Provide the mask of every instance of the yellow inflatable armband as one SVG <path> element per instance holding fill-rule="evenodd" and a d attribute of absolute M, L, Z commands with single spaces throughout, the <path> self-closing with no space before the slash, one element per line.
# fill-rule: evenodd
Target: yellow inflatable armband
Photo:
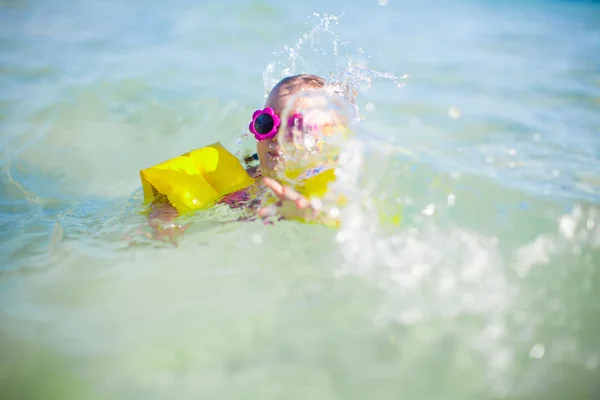
<path fill-rule="evenodd" d="M 202 209 L 212 206 L 217 200 L 230 193 L 246 188 L 254 183 L 254 179 L 250 177 L 238 159 L 223 147 L 219 141 L 211 145 L 194 150 L 151 167 L 140 171 L 145 201 L 150 202 L 160 195 L 166 196 L 171 204 L 180 212 L 185 212 Z"/>
<path fill-rule="evenodd" d="M 304 196 L 309 199 L 312 197 L 322 197 L 328 192 L 329 183 L 335 180 L 335 169 L 331 168 L 324 171 L 303 180 L 298 183 L 297 186 L 298 191 Z"/>
<path fill-rule="evenodd" d="M 329 191 L 329 184 L 335 180 L 335 169 L 331 168 L 296 183 L 295 188 L 300 193 L 308 199 L 315 197 L 321 198 Z M 382 224 L 391 224 L 396 226 L 400 225 L 402 218 L 401 211 L 391 214 L 380 212 L 379 219 Z M 326 217 L 317 219 L 314 223 L 321 223 L 331 227 L 339 228 L 340 224 L 339 218 L 327 216 Z M 347 204 L 347 200 L 344 196 L 339 195 L 336 201 L 337 207 L 342 207 Z M 301 218 L 296 218 L 297 221 L 308 222 Z M 289 176 L 296 176 L 296 173 L 292 172 Z"/>
<path fill-rule="evenodd" d="M 335 180 L 335 168 L 330 168 L 306 179 L 300 182 L 297 187 L 298 191 L 305 197 L 310 200 L 310 199 L 315 197 L 322 198 L 327 192 L 329 188 L 329 184 Z M 340 222 L 338 218 L 333 218 L 327 217 L 327 218 L 316 221 L 324 224 L 328 226 L 337 228 L 340 226 Z M 342 195 L 338 196 L 337 205 L 341 206 L 346 203 L 346 199 Z"/>

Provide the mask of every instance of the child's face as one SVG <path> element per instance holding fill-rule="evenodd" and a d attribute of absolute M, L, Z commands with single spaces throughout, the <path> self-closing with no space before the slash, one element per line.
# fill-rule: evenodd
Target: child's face
<path fill-rule="evenodd" d="M 276 137 L 275 138 L 262 140 L 257 142 L 257 152 L 261 166 L 265 172 L 273 171 L 279 162 L 279 158 L 281 155 L 281 150 Z M 294 94 L 285 86 L 271 92 L 265 104 L 265 108 L 268 107 L 272 108 L 277 115 L 281 116 L 283 113 L 289 99 Z"/>
<path fill-rule="evenodd" d="M 326 106 L 326 104 L 319 104 L 324 101 L 324 98 L 318 96 L 313 98 L 297 98 L 293 105 L 289 104 L 290 98 L 301 90 L 305 91 L 307 90 L 312 91 L 312 89 L 299 89 L 296 85 L 292 86 L 284 86 L 273 90 L 268 97 L 264 107 L 273 109 L 274 114 L 282 118 L 285 109 L 289 106 L 293 109 L 287 111 L 292 115 L 296 108 L 309 112 L 311 122 L 323 127 L 333 124 L 334 125 L 338 124 L 337 117 L 333 117 L 330 113 L 319 111 L 319 106 Z M 257 141 L 257 152 L 261 166 L 264 172 L 272 172 L 277 166 L 282 155 L 281 147 L 276 135 L 275 137 Z M 289 122 L 286 121 L 280 121 L 279 130 Z"/>

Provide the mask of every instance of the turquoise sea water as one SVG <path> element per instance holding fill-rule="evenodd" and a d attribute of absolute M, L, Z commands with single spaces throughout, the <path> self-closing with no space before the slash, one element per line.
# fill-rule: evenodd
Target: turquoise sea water
<path fill-rule="evenodd" d="M 580 1 L 443 1 L 283 2 L 230 0 L 226 2 L 16 1 L 0 1 L 0 394 L 6 399 L 189 399 L 571 399 L 600 397 L 600 250 L 600 3 Z M 342 75 L 357 85 L 362 137 L 345 148 L 343 189 L 350 199 L 339 230 L 288 222 L 267 226 L 257 223 L 225 223 L 232 215 L 224 207 L 187 218 L 193 223 L 176 248 L 146 240 L 135 231 L 144 225 L 138 170 L 218 139 L 233 152 L 252 147 L 242 136 L 253 111 L 263 106 L 265 94 L 282 75 L 301 72 Z M 400 228 L 379 223 L 379 213 L 404 212 Z M 138 238 L 133 246 L 125 236 Z"/>

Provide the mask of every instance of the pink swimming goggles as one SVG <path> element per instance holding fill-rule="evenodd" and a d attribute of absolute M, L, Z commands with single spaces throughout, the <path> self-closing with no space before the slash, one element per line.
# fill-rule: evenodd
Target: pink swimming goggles
<path fill-rule="evenodd" d="M 262 110 L 258 110 L 253 113 L 252 120 L 249 126 L 249 131 L 255 136 L 256 140 L 261 141 L 274 138 L 277 134 L 281 121 L 280 117 L 276 114 L 272 108 L 268 107 Z M 301 131 L 304 127 L 302 114 L 293 114 L 288 120 L 288 127 L 292 127 L 296 126 Z"/>

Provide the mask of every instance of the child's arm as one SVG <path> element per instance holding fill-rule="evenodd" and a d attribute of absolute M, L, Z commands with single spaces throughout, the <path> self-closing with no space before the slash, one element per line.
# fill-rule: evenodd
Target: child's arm
<path fill-rule="evenodd" d="M 154 201 L 150 206 L 150 210 L 148 218 L 152 227 L 153 222 L 157 223 L 164 222 L 170 222 L 178 216 L 180 215 L 177 210 L 166 198 L 164 199 L 160 198 L 159 201 Z"/>
<path fill-rule="evenodd" d="M 282 217 L 287 219 L 294 218 L 310 219 L 316 217 L 316 211 L 312 206 L 306 197 L 305 197 L 291 188 L 283 185 L 272 179 L 265 177 L 263 181 L 267 187 L 273 191 L 280 201 L 276 206 L 278 210 L 274 210 L 273 207 L 263 207 L 258 210 L 258 216 L 262 218 L 266 218 L 270 216 L 275 212 L 278 212 Z"/>
<path fill-rule="evenodd" d="M 244 188 L 232 193 L 226 195 L 217 202 L 217 204 L 226 204 L 233 208 L 240 208 L 244 206 L 252 208 L 256 208 L 255 202 L 251 202 L 249 188 Z M 260 178 L 260 174 L 257 166 L 252 167 L 248 167 L 245 172 L 254 179 Z"/>
<path fill-rule="evenodd" d="M 179 213 L 175 207 L 171 204 L 165 196 L 160 196 L 155 199 L 150 206 L 150 211 L 148 215 L 148 222 L 153 233 L 146 235 L 151 238 L 167 241 L 167 240 L 176 245 L 176 237 L 180 234 L 184 232 L 187 227 L 173 222 L 179 215 Z"/>
<path fill-rule="evenodd" d="M 265 186 L 271 190 L 280 200 L 273 205 L 259 208 L 257 212 L 258 217 L 262 219 L 266 222 L 275 217 L 279 220 L 284 219 L 299 219 L 306 222 L 319 223 L 326 226 L 333 227 L 339 226 L 339 219 L 327 213 L 327 209 L 320 208 L 315 208 L 307 198 L 290 187 L 285 186 L 275 180 L 268 178 L 263 178 Z"/>
<path fill-rule="evenodd" d="M 149 225 L 152 229 L 154 238 L 159 238 L 166 236 L 173 240 L 176 233 L 184 231 L 186 227 L 173 223 L 173 220 L 179 216 L 178 210 L 171 204 L 166 196 L 160 195 L 151 203 L 148 218 Z M 245 206 L 256 209 L 258 205 L 249 201 L 249 194 L 247 189 L 243 189 L 226 196 L 216 203 L 226 203 L 232 208 L 238 208 Z M 246 171 L 251 177 L 255 178 L 259 175 L 258 171 L 258 167 L 249 167 Z"/>

